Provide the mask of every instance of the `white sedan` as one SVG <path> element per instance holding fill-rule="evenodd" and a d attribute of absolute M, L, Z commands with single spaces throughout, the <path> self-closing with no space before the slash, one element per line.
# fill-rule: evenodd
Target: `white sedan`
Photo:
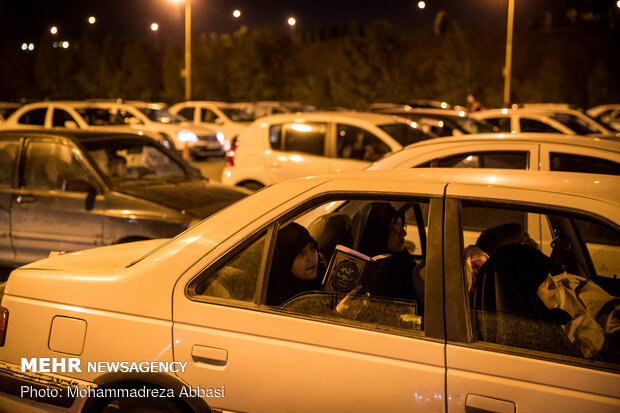
<path fill-rule="evenodd" d="M 541 133 L 513 133 L 511 134 L 488 134 L 441 138 L 420 142 L 409 146 L 374 163 L 368 169 L 389 169 L 423 167 L 519 169 L 593 173 L 620 175 L 620 141 L 615 139 Z"/>
<path fill-rule="evenodd" d="M 286 181 L 255 193 L 168 241 L 158 240 L 100 248 L 53 257 L 20 268 L 11 273 L 1 300 L 0 359 L 0 410 L 16 411 L 25 404 L 55 411 L 126 411 L 139 405 L 146 411 L 245 411 L 260 412 L 427 411 L 446 412 L 485 411 L 519 412 L 553 410 L 568 412 L 617 412 L 620 406 L 620 369 L 616 299 L 619 290 L 620 256 L 620 178 L 615 176 L 533 171 L 419 169 L 402 171 L 372 171 Z M 479 306 L 478 297 L 495 296 L 492 285 L 506 293 L 504 283 L 468 282 L 468 263 L 464 258 L 464 232 L 483 234 L 505 223 L 521 230 L 520 237 L 499 249 L 497 254 L 516 250 L 537 258 L 502 262 L 492 255 L 478 273 L 478 280 L 490 279 L 504 267 L 530 266 L 517 275 L 529 288 L 508 290 L 508 297 L 528 296 L 539 309 L 553 302 L 536 290 L 558 278 L 576 280 L 597 293 L 599 310 L 593 315 L 588 297 L 567 287 L 586 303 L 573 315 L 555 308 L 567 317 L 562 322 L 518 313 L 522 324 L 505 324 L 510 317 L 499 300 L 495 307 Z M 393 253 L 415 270 L 400 281 L 414 287 L 380 296 L 336 296 L 323 291 L 315 247 L 323 254 L 331 236 L 359 251 L 364 240 L 385 246 L 406 233 L 408 249 Z M 379 206 L 393 217 L 377 228 L 367 213 Z M 300 282 L 297 259 L 312 256 L 314 264 L 303 268 L 305 282 Z M 330 223 L 334 216 L 356 223 L 334 231 Z M 542 250 L 523 245 L 525 232 Z M 285 274 L 291 262 L 289 282 L 273 275 Z M 308 227 L 317 241 L 316 245 L 302 227 Z M 279 294 L 285 302 L 273 304 L 274 294 Z"/>

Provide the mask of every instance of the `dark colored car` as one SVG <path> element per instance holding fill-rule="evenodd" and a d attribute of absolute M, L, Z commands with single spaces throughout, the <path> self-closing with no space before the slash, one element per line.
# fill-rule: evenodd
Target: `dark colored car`
<path fill-rule="evenodd" d="M 210 182 L 195 169 L 153 140 L 140 134 L 126 133 L 35 131 L 0 131 L 0 263 L 18 265 L 46 257 L 53 251 L 73 251 L 103 245 L 155 238 L 167 238 L 176 235 L 193 223 L 214 213 L 245 196 L 246 192 L 216 183 Z"/>

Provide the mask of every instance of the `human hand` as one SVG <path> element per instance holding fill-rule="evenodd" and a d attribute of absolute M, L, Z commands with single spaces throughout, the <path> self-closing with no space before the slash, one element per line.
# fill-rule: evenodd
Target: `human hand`
<path fill-rule="evenodd" d="M 340 315 L 344 317 L 352 319 L 356 318 L 363 308 L 368 305 L 368 298 L 370 294 L 366 292 L 366 296 L 360 297 L 354 297 L 360 291 L 363 286 L 359 285 L 352 290 L 340 301 L 336 307 L 336 312 Z"/>

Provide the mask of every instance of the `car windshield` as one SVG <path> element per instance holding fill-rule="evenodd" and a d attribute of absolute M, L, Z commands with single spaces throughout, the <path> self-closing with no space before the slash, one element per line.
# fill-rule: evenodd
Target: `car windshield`
<path fill-rule="evenodd" d="M 182 164 L 173 158 L 155 144 L 145 139 L 107 139 L 85 142 L 84 145 L 88 153 L 95 161 L 100 170 L 113 184 L 121 186 L 162 182 L 178 182 L 188 179 L 188 174 Z"/>
<path fill-rule="evenodd" d="M 388 134 L 404 147 L 411 144 L 435 137 L 437 135 L 426 133 L 407 123 L 396 123 L 392 124 L 378 125 L 379 128 Z"/>
<path fill-rule="evenodd" d="M 126 118 L 117 114 L 112 113 L 109 108 L 94 108 L 88 107 L 86 108 L 76 108 L 76 110 L 83 118 L 87 123 L 92 126 L 111 125 L 127 125 Z"/>
<path fill-rule="evenodd" d="M 242 109 L 236 108 L 230 108 L 220 107 L 219 109 L 230 119 L 235 122 L 251 122 L 255 120 L 254 116 L 250 113 Z"/>
<path fill-rule="evenodd" d="M 602 131 L 593 129 L 585 120 L 578 117 L 574 115 L 566 113 L 555 113 L 550 116 L 551 118 L 563 124 L 573 130 L 576 134 L 583 135 L 591 134 L 595 133 L 599 133 Z"/>
<path fill-rule="evenodd" d="M 169 124 L 179 123 L 183 121 L 178 117 L 169 112 L 167 109 L 157 109 L 146 107 L 138 107 L 138 110 L 146 116 L 150 120 L 154 122 Z"/>

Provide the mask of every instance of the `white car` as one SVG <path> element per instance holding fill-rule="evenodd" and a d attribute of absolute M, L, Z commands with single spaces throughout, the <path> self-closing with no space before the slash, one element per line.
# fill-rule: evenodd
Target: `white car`
<path fill-rule="evenodd" d="M 620 175 L 620 140 L 569 135 L 538 133 L 515 133 L 513 134 L 494 134 L 439 138 L 413 144 L 374 163 L 369 169 L 391 169 L 423 167 L 518 169 L 575 172 Z"/>
<path fill-rule="evenodd" d="M 217 130 L 223 133 L 225 142 L 224 149 L 229 150 L 232 141 L 239 133 L 247 128 L 255 119 L 246 109 L 244 104 L 210 101 L 188 101 L 178 103 L 171 106 L 169 110 L 172 114 L 180 116 L 197 125 L 204 125 Z"/>
<path fill-rule="evenodd" d="M 77 128 L 96 131 L 108 131 L 121 132 L 129 130 L 138 131 L 160 141 L 170 149 L 183 150 L 187 145 L 191 155 L 197 158 L 223 154 L 223 135 L 209 128 L 190 124 L 182 121 L 168 112 L 164 105 L 157 103 L 136 102 L 128 103 L 121 103 L 114 101 L 44 101 L 25 105 L 12 114 L 2 125 L 3 129 L 64 128 Z"/>
<path fill-rule="evenodd" d="M 147 411 L 340 412 L 344 411 L 433 412 L 506 411 L 617 412 L 620 405 L 620 365 L 616 299 L 600 288 L 618 294 L 620 262 L 620 178 L 615 176 L 527 171 L 421 169 L 402 171 L 371 171 L 294 180 L 271 186 L 244 199 L 168 241 L 156 240 L 100 248 L 53 257 L 16 269 L 9 277 L 1 300 L 0 359 L 0 411 L 41 410 L 60 412 Z M 328 219 L 336 215 L 371 227 L 366 209 L 377 204 L 405 213 L 411 251 L 399 253 L 416 266 L 412 276 L 424 277 L 406 297 L 344 296 L 323 291 L 319 284 L 290 291 L 284 304 L 268 304 L 273 294 L 290 284 L 273 280 L 282 262 L 281 250 L 290 244 L 277 241 L 288 225 L 311 227 L 318 241 L 331 232 Z M 479 306 L 478 296 L 495 296 L 495 290 L 516 297 L 538 297 L 537 306 L 550 301 L 535 290 L 540 277 L 548 281 L 551 262 L 543 253 L 554 258 L 553 270 L 563 269 L 575 275 L 557 274 L 552 280 L 576 280 L 599 298 L 597 314 L 589 313 L 593 301 L 578 290 L 562 287 L 588 303 L 574 307 L 582 312 L 563 321 L 541 319 L 531 315 L 505 313 L 503 301 L 491 306 Z M 543 251 L 522 244 L 504 246 L 479 270 L 471 295 L 467 289 L 464 231 L 477 232 L 507 223 L 523 226 Z M 496 272 L 500 278 L 514 266 L 522 270 L 514 276 L 529 282 L 526 289 L 509 289 L 508 281 L 484 282 Z M 290 239 L 303 247 L 308 237 Z M 515 251 L 526 255 L 501 261 Z M 397 231 L 387 220 L 384 231 Z M 316 229 L 315 222 L 325 220 L 326 224 Z M 315 265 L 312 275 L 320 281 Z"/>
<path fill-rule="evenodd" d="M 616 131 L 620 131 L 620 104 L 610 104 L 606 105 L 601 105 L 593 107 L 587 110 L 586 113 L 593 118 L 599 122 L 603 124 L 608 125 Z"/>
<path fill-rule="evenodd" d="M 588 135 L 592 134 L 605 135 L 613 134 L 613 132 L 579 110 L 557 107 L 531 106 L 522 108 L 511 109 L 505 108 L 484 110 L 471 113 L 471 117 L 485 121 L 497 128 L 499 132 L 531 132 Z"/>
<path fill-rule="evenodd" d="M 407 118 L 417 123 L 423 131 L 440 136 L 457 136 L 465 134 L 486 133 L 496 132 L 493 126 L 482 121 L 469 116 L 465 109 L 456 110 L 452 110 L 437 108 L 418 107 L 409 105 L 403 105 L 396 107 L 375 108 L 374 112 L 394 115 Z"/>
<path fill-rule="evenodd" d="M 416 124 L 404 118 L 389 115 L 354 112 L 312 112 L 314 113 L 275 115 L 258 119 L 247 129 L 241 133 L 226 156 L 226 164 L 222 172 L 222 183 L 256 189 L 286 179 L 335 172 L 362 170 L 387 153 L 395 151 L 409 144 L 434 137 L 417 128 Z"/>

